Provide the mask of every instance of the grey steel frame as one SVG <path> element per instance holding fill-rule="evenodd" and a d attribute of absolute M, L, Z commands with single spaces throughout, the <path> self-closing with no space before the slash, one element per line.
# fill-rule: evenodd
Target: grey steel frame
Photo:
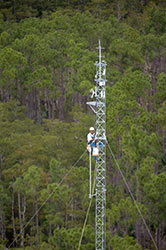
<path fill-rule="evenodd" d="M 95 220 L 96 242 L 96 250 L 106 250 L 106 228 L 105 230 L 106 224 L 106 94 L 105 96 L 106 88 L 105 89 L 106 81 L 106 61 L 102 60 L 101 51 L 101 45 L 99 40 L 99 62 L 95 62 L 96 68 L 96 73 L 95 78 L 96 84 L 96 88 L 93 94 L 96 98 L 96 101 L 86 103 L 92 108 L 96 115 L 96 138 L 103 143 L 103 145 L 99 153 L 98 161 L 96 161 L 96 190 L 95 194 L 96 198 L 96 216 Z"/>

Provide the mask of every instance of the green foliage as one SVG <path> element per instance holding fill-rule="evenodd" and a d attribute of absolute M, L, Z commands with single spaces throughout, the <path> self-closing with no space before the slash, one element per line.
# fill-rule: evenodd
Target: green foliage
<path fill-rule="evenodd" d="M 164 206 L 165 208 L 165 200 L 164 198 L 166 194 L 165 191 L 165 184 L 166 174 L 164 173 L 158 174 L 160 175 L 151 174 L 149 181 L 146 181 L 148 182 L 144 184 L 144 188 L 146 195 L 149 200 L 153 202 L 152 214 L 151 218 L 154 222 L 154 215 L 157 211 L 158 217 L 155 221 L 154 226 L 156 227 L 159 225 L 160 221 L 165 219 Z"/>
<path fill-rule="evenodd" d="M 110 244 L 113 248 L 113 250 L 122 250 L 120 249 L 129 250 L 141 250 L 142 248 L 132 237 L 126 236 L 123 238 L 116 235 L 111 239 Z"/>
<path fill-rule="evenodd" d="M 107 247 L 114 249 L 153 249 L 152 242 L 135 206 L 137 204 L 144 217 L 153 237 L 158 240 L 158 250 L 165 246 L 165 203 L 166 177 L 165 173 L 166 159 L 165 139 L 166 135 L 166 125 L 165 121 L 166 113 L 166 73 L 165 68 L 166 56 L 165 33 L 166 21 L 164 9 L 164 2 L 143 0 L 125 1 L 117 0 L 47 1 L 39 0 L 12 1 L 8 0 L 0 3 L 1 12 L 0 17 L 0 222 L 0 248 L 5 249 L 18 234 L 21 238 L 14 243 L 13 249 L 40 250 L 54 250 L 77 249 L 83 223 L 89 203 L 88 196 L 89 185 L 88 164 L 88 154 L 84 154 L 83 158 L 72 168 L 74 164 L 86 149 L 86 137 L 90 127 L 94 125 L 95 117 L 85 104 L 89 99 L 90 89 L 94 88 L 95 68 L 94 64 L 98 57 L 96 49 L 100 37 L 104 49 L 102 53 L 107 61 L 107 138 L 136 201 L 132 201 L 116 166 L 108 151 L 107 156 Z M 95 250 L 94 219 L 95 203 L 93 200 L 81 247 L 82 250 Z M 96 162 L 92 161 L 93 170 Z"/>
<path fill-rule="evenodd" d="M 165 102 L 166 85 L 166 75 L 165 73 L 161 73 L 159 76 L 159 80 L 157 88 L 156 98 L 157 100 L 157 104 L 161 104 L 160 105 L 164 102 Z"/>
<path fill-rule="evenodd" d="M 139 215 L 136 207 L 132 200 L 129 198 L 125 199 L 121 199 L 118 204 L 113 204 L 111 208 L 107 210 L 107 215 L 109 223 L 112 227 L 116 225 L 117 224 L 119 224 L 119 233 L 131 233 L 132 228 L 133 230 L 133 225 L 135 224 L 138 219 Z M 141 205 L 141 204 L 137 204 L 143 215 L 144 217 L 145 215 L 148 210 Z"/>

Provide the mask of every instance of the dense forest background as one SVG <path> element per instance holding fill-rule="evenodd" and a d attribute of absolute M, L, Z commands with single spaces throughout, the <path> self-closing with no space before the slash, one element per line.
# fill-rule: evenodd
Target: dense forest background
<path fill-rule="evenodd" d="M 64 176 L 86 149 L 86 136 L 90 126 L 94 126 L 95 117 L 86 105 L 86 101 L 90 100 L 89 90 L 94 86 L 95 68 L 94 64 L 98 59 L 98 53 L 96 49 L 100 38 L 104 48 L 103 53 L 107 62 L 107 138 L 142 213 L 159 250 L 166 249 L 166 90 L 166 2 L 154 0 L 42 0 L 1 0 L 0 5 L 0 249 L 39 250 L 77 250 L 80 235 L 89 202 L 88 195 L 88 156 L 86 152 L 68 175 Z M 156 249 L 132 200 L 119 171 L 108 150 L 107 160 L 107 250 L 127 250 Z M 93 202 L 83 240 L 81 250 L 95 250 L 94 216 L 95 212 L 95 199 Z"/>

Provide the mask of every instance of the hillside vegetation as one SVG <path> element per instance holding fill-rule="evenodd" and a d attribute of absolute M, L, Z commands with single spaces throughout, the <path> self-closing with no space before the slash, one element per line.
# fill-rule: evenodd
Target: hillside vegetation
<path fill-rule="evenodd" d="M 76 250 L 77 248 L 89 202 L 88 194 L 89 190 L 88 155 L 85 151 L 86 147 L 86 136 L 90 127 L 95 125 L 95 117 L 85 103 L 90 100 L 90 89 L 94 87 L 95 67 L 94 63 L 98 60 L 98 53 L 96 49 L 99 38 L 104 48 L 102 52 L 107 63 L 107 138 L 140 210 L 156 243 L 158 250 L 166 250 L 166 102 L 166 1 L 132 0 L 78 0 L 39 0 L 9 1 L 2 0 L 0 4 L 0 249 L 27 250 Z M 107 152 L 107 250 L 154 250 L 155 246 L 140 216 L 117 167 L 108 149 Z M 95 200 L 94 198 L 85 230 L 81 250 L 95 250 Z M 70 170 L 84 152 L 84 155 L 76 165 Z"/>

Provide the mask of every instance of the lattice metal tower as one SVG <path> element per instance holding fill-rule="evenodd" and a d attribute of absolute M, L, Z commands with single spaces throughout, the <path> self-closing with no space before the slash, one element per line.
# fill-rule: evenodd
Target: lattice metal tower
<path fill-rule="evenodd" d="M 99 154 L 98 161 L 96 161 L 96 188 L 95 192 L 96 202 L 96 216 L 95 220 L 96 242 L 96 250 L 106 250 L 106 231 L 105 227 L 106 215 L 106 97 L 105 93 L 106 91 L 105 87 L 106 83 L 106 61 L 102 60 L 101 51 L 101 45 L 99 40 L 99 61 L 95 63 L 96 67 L 96 76 L 95 74 L 96 88 L 92 92 L 92 98 L 96 97 L 96 101 L 88 102 L 87 103 L 96 114 L 96 125 L 95 123 L 96 131 L 96 138 L 104 144 L 100 149 Z"/>

